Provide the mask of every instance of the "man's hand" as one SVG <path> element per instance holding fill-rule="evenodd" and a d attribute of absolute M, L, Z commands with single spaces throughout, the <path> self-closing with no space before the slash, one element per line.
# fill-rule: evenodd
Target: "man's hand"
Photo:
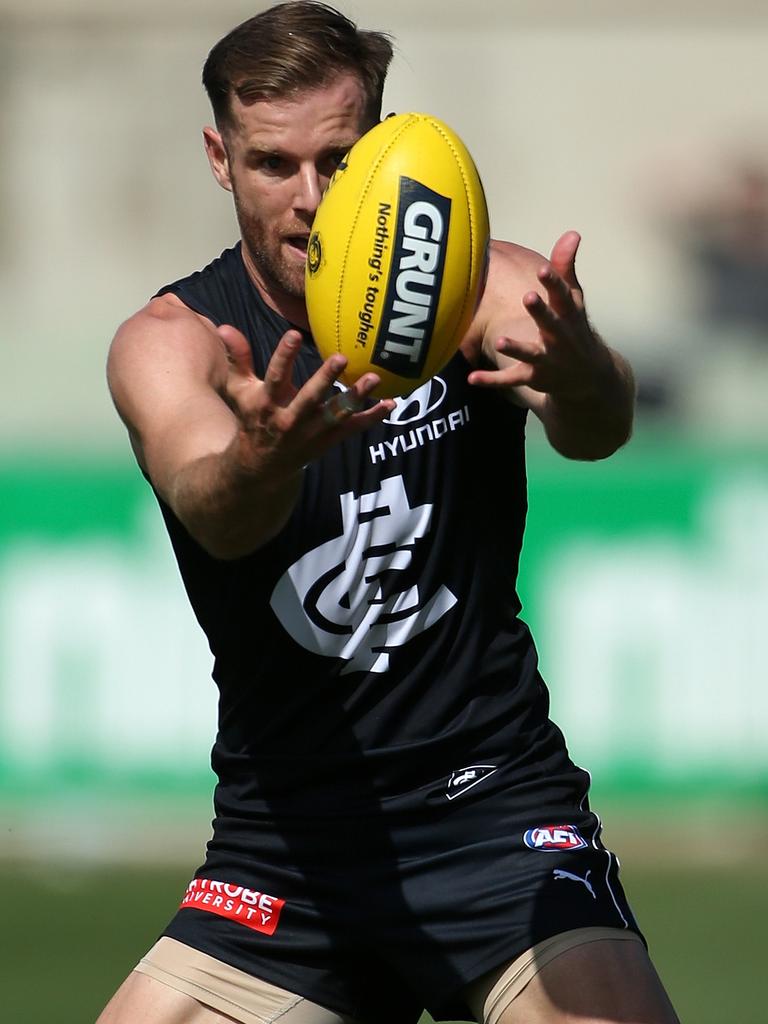
<path fill-rule="evenodd" d="M 262 379 L 255 375 L 249 343 L 234 327 L 217 327 L 169 295 L 153 300 L 121 326 L 111 346 L 107 369 L 114 402 L 129 430 L 137 458 L 160 495 L 199 544 L 215 557 L 226 559 L 248 555 L 276 535 L 288 520 L 300 491 L 304 466 L 346 437 L 384 418 L 394 405 L 393 401 L 370 402 L 370 394 L 379 382 L 376 374 L 366 374 L 344 393 L 332 386 L 346 364 L 342 356 L 330 357 L 300 389 L 292 384 L 292 371 L 302 341 L 298 331 L 288 331 L 280 341 Z"/>
<path fill-rule="evenodd" d="M 380 379 L 374 374 L 366 374 L 345 392 L 334 389 L 334 384 L 346 366 L 346 357 L 339 355 L 330 356 L 315 374 L 298 390 L 293 383 L 292 377 L 295 360 L 302 343 L 301 333 L 290 329 L 280 340 L 262 380 L 255 376 L 249 344 L 241 332 L 231 326 L 220 326 L 216 330 L 227 351 L 229 367 L 225 396 L 238 421 L 235 449 L 239 464 L 244 472 L 260 475 L 272 486 L 297 473 L 309 462 L 346 437 L 365 430 L 383 419 L 394 406 L 394 401 L 386 400 L 371 404 L 370 397 Z"/>
<path fill-rule="evenodd" d="M 172 505 L 189 530 L 212 555 L 226 559 L 247 555 L 274 537 L 286 524 L 300 493 L 303 468 L 335 444 L 383 419 L 395 404 L 389 399 L 364 408 L 379 380 L 375 374 L 367 374 L 344 393 L 332 394 L 334 383 L 346 365 L 344 356 L 332 355 L 299 390 L 292 382 L 292 370 L 302 342 L 300 332 L 291 329 L 280 339 L 262 380 L 254 372 L 250 347 L 244 335 L 232 326 L 219 326 L 215 331 L 227 354 L 228 370 L 222 396 L 232 413 L 231 440 L 221 452 L 204 457 L 184 469 L 177 479 Z"/>
<path fill-rule="evenodd" d="M 583 293 L 576 276 L 575 259 L 581 237 L 575 232 L 568 232 L 557 241 L 548 262 L 542 261 L 535 274 L 547 299 L 535 290 L 527 290 L 522 297 L 522 307 L 529 315 L 529 320 L 520 317 L 519 311 L 513 310 L 505 325 L 503 311 L 495 309 L 485 329 L 483 348 L 507 358 L 500 359 L 491 353 L 497 369 L 493 371 L 476 371 L 470 375 L 470 382 L 477 385 L 500 388 L 526 386 L 536 391 L 571 399 L 589 398 L 599 390 L 600 377 L 610 360 L 608 350 L 590 328 L 584 308 Z M 505 288 L 503 306 L 510 306 L 510 297 Z"/>
<path fill-rule="evenodd" d="M 550 441 L 558 451 L 570 458 L 591 459 L 606 457 L 626 441 L 631 432 L 635 388 L 627 361 L 607 346 L 590 326 L 585 310 L 583 293 L 576 274 L 575 261 L 581 237 L 573 230 L 558 238 L 548 261 L 534 253 L 506 243 L 493 243 L 488 281 L 480 306 L 463 348 L 469 358 L 494 369 L 479 368 L 469 373 L 469 382 L 477 386 L 509 390 L 512 397 L 533 410 L 542 421 Z"/>

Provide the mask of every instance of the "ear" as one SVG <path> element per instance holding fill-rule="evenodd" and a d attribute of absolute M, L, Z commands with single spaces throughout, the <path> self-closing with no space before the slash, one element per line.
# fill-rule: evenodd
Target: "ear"
<path fill-rule="evenodd" d="M 232 191 L 232 187 L 228 155 L 220 133 L 214 128 L 208 126 L 203 129 L 204 144 L 212 172 L 221 187 L 228 191 Z"/>

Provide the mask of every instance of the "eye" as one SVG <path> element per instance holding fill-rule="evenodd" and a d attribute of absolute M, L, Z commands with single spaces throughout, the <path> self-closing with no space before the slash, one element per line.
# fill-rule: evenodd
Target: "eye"
<path fill-rule="evenodd" d="M 285 162 L 283 158 L 276 154 L 266 154 L 261 158 L 259 167 L 269 173 L 276 174 L 281 172 L 285 166 Z"/>
<path fill-rule="evenodd" d="M 345 149 L 332 152 L 326 155 L 320 163 L 319 170 L 324 174 L 328 176 L 332 175 L 343 163 L 347 150 Z"/>

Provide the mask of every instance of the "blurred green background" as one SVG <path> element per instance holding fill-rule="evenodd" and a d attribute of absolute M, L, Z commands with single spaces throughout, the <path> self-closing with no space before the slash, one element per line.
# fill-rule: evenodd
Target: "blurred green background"
<path fill-rule="evenodd" d="M 546 252 L 561 232 L 574 226 L 584 234 L 578 267 L 592 317 L 608 340 L 631 357 L 639 382 L 636 439 L 606 464 L 574 465 L 554 456 L 530 426 L 530 514 L 519 587 L 552 695 L 553 716 L 565 729 L 574 758 L 594 774 L 593 804 L 605 818 L 605 840 L 622 858 L 624 882 L 683 1022 L 751 1024 L 766 1020 L 762 994 L 768 817 L 768 385 L 768 8 L 751 0 L 651 0 L 641 5 L 490 0 L 482 6 L 390 0 L 385 10 L 348 0 L 338 4 L 365 27 L 390 29 L 398 40 L 385 109 L 429 111 L 450 123 L 470 146 L 488 193 L 493 233 Z M 103 383 L 107 345 L 116 327 L 162 285 L 205 264 L 236 237 L 230 198 L 212 184 L 199 137 L 210 116 L 198 78 L 206 52 L 223 33 L 266 3 L 136 0 L 130 5 L 92 0 L 5 0 L 0 11 L 0 123 L 7 141 L 0 166 L 0 740 L 0 1017 L 11 1024 L 87 1024 L 163 926 L 203 854 L 210 815 L 210 757 L 216 706 L 209 652 L 189 610 L 153 500 L 134 463 Z"/>

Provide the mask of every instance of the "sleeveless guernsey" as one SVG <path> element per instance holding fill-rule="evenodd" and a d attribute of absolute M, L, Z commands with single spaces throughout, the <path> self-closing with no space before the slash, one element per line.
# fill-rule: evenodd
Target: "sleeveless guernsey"
<path fill-rule="evenodd" d="M 548 718 L 548 697 L 514 588 L 525 517 L 524 412 L 497 395 L 467 385 L 468 364 L 459 353 L 439 375 L 399 403 L 387 421 L 340 444 L 305 468 L 299 501 L 283 531 L 252 555 L 232 561 L 216 561 L 193 540 L 168 508 L 162 507 L 189 597 L 214 653 L 220 712 L 212 763 L 218 776 L 212 839 L 165 936 L 355 1020 L 415 1022 L 425 1006 L 436 1020 L 468 1019 L 461 993 L 468 983 L 558 933 L 585 927 L 637 929 L 619 881 L 617 860 L 600 842 L 600 822 L 587 805 L 588 775 L 570 762 L 561 733 Z M 216 324 L 231 323 L 250 340 L 256 373 L 262 376 L 278 340 L 290 325 L 266 307 L 249 279 L 237 246 L 201 271 L 164 289 Z M 312 340 L 306 335 L 295 366 L 299 386 L 321 365 Z"/>
<path fill-rule="evenodd" d="M 525 410 L 466 383 L 468 364 L 458 353 L 441 373 L 398 404 L 385 423 L 341 443 L 305 468 L 300 500 L 282 533 L 251 555 L 230 562 L 213 559 L 189 535 L 168 507 L 160 502 L 187 592 L 215 659 L 213 675 L 220 692 L 218 732 L 211 761 L 218 778 L 215 801 L 219 823 L 307 820 L 329 814 L 362 815 L 375 804 L 379 813 L 402 810 L 415 790 L 429 804 L 442 804 L 467 783 L 461 771 L 506 765 L 505 778 L 570 782 L 583 775 L 569 760 L 560 731 L 548 719 L 548 699 L 515 588 L 526 510 L 524 450 Z M 195 274 L 162 289 L 216 324 L 234 324 L 250 341 L 256 374 L 262 376 L 279 338 L 291 325 L 265 305 L 249 278 L 238 245 Z M 295 382 L 299 387 L 322 363 L 310 337 L 306 333 L 297 361 Z"/>

